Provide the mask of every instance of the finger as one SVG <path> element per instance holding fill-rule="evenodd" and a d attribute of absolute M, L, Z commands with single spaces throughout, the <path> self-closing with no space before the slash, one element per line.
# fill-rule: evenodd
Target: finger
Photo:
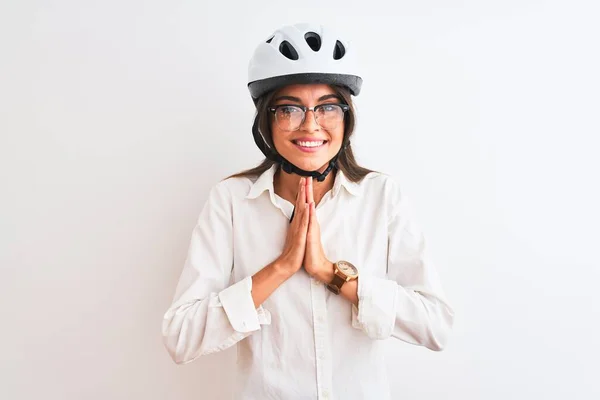
<path fill-rule="evenodd" d="M 301 189 L 303 184 L 302 179 L 302 177 L 299 181 L 298 188 L 291 216 L 289 222 L 291 225 L 292 223 L 295 218 L 298 207 L 299 202 L 301 195 Z"/>
<path fill-rule="evenodd" d="M 307 204 L 304 199 L 305 199 L 305 185 L 303 184 L 300 188 L 297 198 L 297 199 L 294 211 L 300 221 L 297 225 L 300 225 L 303 217 L 303 215 L 306 210 L 304 206 Z"/>
<path fill-rule="evenodd" d="M 302 208 L 302 212 L 299 212 L 298 216 L 298 222 L 295 231 L 295 240 L 297 245 L 304 246 L 306 242 L 307 238 L 307 232 L 309 221 L 309 213 L 308 204 L 305 204 Z"/>
<path fill-rule="evenodd" d="M 311 205 L 310 213 L 314 223 L 315 227 L 317 228 L 319 227 L 319 223 L 316 212 L 316 206 L 314 202 L 312 202 Z"/>
<path fill-rule="evenodd" d="M 309 204 L 305 204 L 304 209 L 303 216 L 301 224 L 301 231 L 303 234 L 304 238 L 306 238 L 306 236 L 310 222 L 310 219 Z"/>
<path fill-rule="evenodd" d="M 306 199 L 307 203 L 315 202 L 314 201 L 313 194 L 313 179 L 311 178 L 307 178 L 306 189 Z"/>
<path fill-rule="evenodd" d="M 307 203 L 306 202 L 306 193 L 305 195 L 306 186 L 305 181 L 306 183 L 306 178 L 302 177 L 299 184 L 300 185 L 298 194 L 296 200 L 296 205 L 299 209 L 303 209 L 303 204 Z"/>
<path fill-rule="evenodd" d="M 298 204 L 295 209 L 295 214 L 296 214 L 294 219 L 296 220 L 294 228 L 295 228 L 295 232 L 299 232 L 301 229 L 302 224 L 305 217 L 305 214 L 309 212 L 307 208 L 308 204 L 304 203 L 305 204 Z"/>

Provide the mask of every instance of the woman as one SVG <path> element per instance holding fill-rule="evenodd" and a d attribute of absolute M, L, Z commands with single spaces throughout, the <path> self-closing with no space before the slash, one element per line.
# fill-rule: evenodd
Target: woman
<path fill-rule="evenodd" d="M 163 333 L 166 346 L 175 363 L 184 364 L 239 343 L 235 399 L 389 399 L 383 340 L 390 337 L 441 351 L 452 325 L 453 311 L 446 301 L 407 197 L 392 178 L 358 166 L 350 144 L 355 118 L 351 95 L 358 95 L 363 81 L 355 70 L 354 55 L 349 44 L 324 27 L 302 24 L 280 28 L 256 49 L 249 68 L 249 89 L 258 110 L 253 128 L 255 142 L 267 158 L 261 165 L 220 182 L 211 191 L 194 229 L 187 259 L 172 304 L 164 316 Z"/>

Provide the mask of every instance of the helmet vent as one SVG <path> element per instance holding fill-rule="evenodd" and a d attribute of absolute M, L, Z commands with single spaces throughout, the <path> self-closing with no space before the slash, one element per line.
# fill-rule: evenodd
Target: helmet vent
<path fill-rule="evenodd" d="M 321 46 L 321 39 L 319 35 L 317 33 L 313 32 L 309 32 L 304 35 L 304 37 L 307 43 L 312 50 L 316 52 L 320 50 Z"/>
<path fill-rule="evenodd" d="M 275 36 L 271 36 L 267 41 L 266 39 L 266 43 L 270 44 L 274 37 Z"/>
<path fill-rule="evenodd" d="M 287 58 L 291 60 L 298 60 L 298 54 L 294 47 L 287 41 L 283 41 L 280 45 L 279 47 L 279 51 Z"/>
<path fill-rule="evenodd" d="M 336 41 L 336 45 L 335 43 L 333 58 L 336 60 L 338 60 L 342 58 L 345 54 L 345 48 L 341 42 L 340 41 Z"/>

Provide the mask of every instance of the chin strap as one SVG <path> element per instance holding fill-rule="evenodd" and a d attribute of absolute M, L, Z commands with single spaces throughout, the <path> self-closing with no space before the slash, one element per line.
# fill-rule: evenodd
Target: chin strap
<path fill-rule="evenodd" d="M 294 173 L 303 176 L 316 178 L 318 182 L 324 181 L 327 176 L 337 165 L 337 161 L 338 155 L 336 155 L 329 163 L 327 167 L 322 174 L 317 171 L 309 171 L 303 170 L 297 167 L 286 160 L 280 156 L 281 162 L 281 167 L 283 171 L 289 174 Z"/>
<path fill-rule="evenodd" d="M 337 167 L 337 161 L 341 152 L 345 150 L 350 144 L 350 142 L 345 140 L 343 146 L 335 157 L 329 161 L 328 166 L 322 173 L 315 171 L 307 171 L 297 167 L 288 161 L 268 146 L 258 128 L 258 116 L 256 116 L 253 125 L 252 129 L 254 140 L 257 146 L 266 157 L 268 159 L 280 164 L 283 171 L 289 174 L 295 173 L 295 174 L 307 177 L 313 177 L 319 182 L 324 181 L 327 176 L 333 169 Z"/>

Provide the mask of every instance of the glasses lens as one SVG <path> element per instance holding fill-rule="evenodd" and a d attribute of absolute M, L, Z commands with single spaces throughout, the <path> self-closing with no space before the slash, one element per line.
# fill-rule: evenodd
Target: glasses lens
<path fill-rule="evenodd" d="M 292 131 L 297 130 L 300 126 L 303 120 L 304 116 L 304 112 L 301 108 L 293 106 L 278 106 L 275 112 L 276 121 L 280 129 L 288 131 Z"/>
<path fill-rule="evenodd" d="M 342 121 L 344 117 L 344 113 L 343 109 L 339 105 L 333 104 L 326 104 L 317 106 L 315 111 L 315 115 L 317 122 L 322 128 L 327 129 L 335 129 L 338 125 Z"/>

